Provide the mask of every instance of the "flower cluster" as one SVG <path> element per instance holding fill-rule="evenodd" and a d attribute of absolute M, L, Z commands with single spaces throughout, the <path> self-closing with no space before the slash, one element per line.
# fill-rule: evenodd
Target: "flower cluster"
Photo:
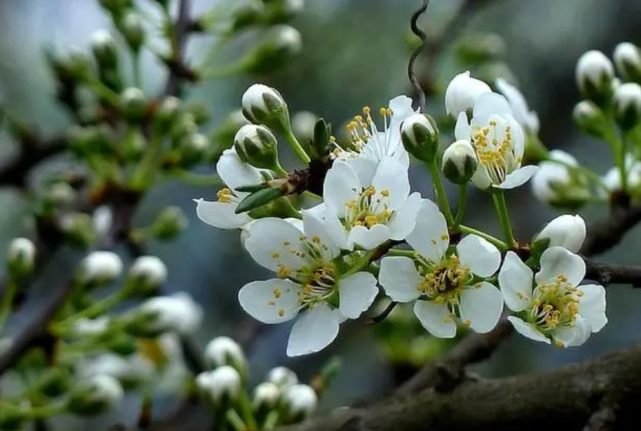
<path fill-rule="evenodd" d="M 455 119 L 454 142 L 441 154 L 438 150 L 440 133 L 431 115 L 413 109 L 411 99 L 401 95 L 379 110 L 382 128 L 368 106 L 347 125 L 349 141 L 337 143 L 321 118 L 317 121 L 309 142 L 303 145 L 293 136 L 287 104 L 275 89 L 256 83 L 243 95 L 243 113 L 252 124 L 244 126 L 236 136 L 234 148 L 226 151 L 217 164 L 218 172 L 227 187 L 218 192 L 218 201 L 195 200 L 197 215 L 206 223 L 224 229 L 241 228 L 244 248 L 258 264 L 275 274 L 269 279 L 249 282 L 237 293 L 241 307 L 251 316 L 267 325 L 295 320 L 286 349 L 289 357 L 319 352 L 337 338 L 342 322 L 357 319 L 386 299 L 396 303 L 413 303 L 414 313 L 423 327 L 436 338 L 453 338 L 461 327 L 483 334 L 492 330 L 506 313 L 517 331 L 529 338 L 561 346 L 580 345 L 606 324 L 604 287 L 580 284 L 585 276 L 585 263 L 577 254 L 586 235 L 585 223 L 580 216 L 565 215 L 552 220 L 529 242 L 517 242 L 511 229 L 504 192 L 522 185 L 538 173 L 540 167 L 524 164 L 525 141 L 537 138 L 539 117 L 529 110 L 521 92 L 503 80 L 496 82 L 497 93 L 487 84 L 463 72 L 452 79 L 445 93 L 445 111 Z M 492 197 L 506 238 L 502 240 L 463 224 L 465 206 L 452 213 L 440 176 L 458 184 L 462 194 L 470 183 Z M 408 173 L 411 156 L 427 165 L 434 182 L 435 202 L 412 188 Z M 307 167 L 304 171 L 287 172 L 278 164 L 277 148 L 280 134 Z M 308 200 L 296 198 L 303 193 Z"/>

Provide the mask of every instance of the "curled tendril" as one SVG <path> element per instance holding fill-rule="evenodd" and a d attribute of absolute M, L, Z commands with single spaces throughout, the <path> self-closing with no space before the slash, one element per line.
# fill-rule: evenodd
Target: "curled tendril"
<path fill-rule="evenodd" d="M 421 111 L 425 111 L 425 95 L 414 71 L 414 67 L 416 60 L 420 54 L 424 51 L 427 39 L 426 33 L 418 27 L 418 19 L 427 11 L 430 1 L 428 0 L 423 0 L 422 5 L 418 10 L 413 13 L 410 22 L 411 31 L 420 38 L 422 43 L 411 53 L 408 64 L 407 73 L 410 81 L 417 94 L 419 107 Z"/>

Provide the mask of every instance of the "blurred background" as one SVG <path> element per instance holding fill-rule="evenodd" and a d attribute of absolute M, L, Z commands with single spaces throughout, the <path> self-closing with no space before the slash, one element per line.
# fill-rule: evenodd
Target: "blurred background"
<path fill-rule="evenodd" d="M 182 206 L 191 221 L 188 228 L 174 243 L 151 243 L 151 250 L 169 266 L 168 291 L 188 291 L 205 308 L 205 321 L 195 341 L 202 346 L 215 335 L 240 336 L 250 327 L 253 337 L 247 350 L 253 381 L 259 381 L 272 366 L 288 365 L 306 380 L 334 355 L 343 357 L 342 368 L 323 402 L 327 409 L 380 395 L 390 388 L 397 376 L 370 326 L 346 324 L 336 342 L 319 354 L 292 360 L 284 355 L 290 325 L 264 327 L 255 332 L 235 298 L 239 288 L 247 282 L 271 276 L 241 250 L 238 231 L 217 230 L 200 222 L 195 216 L 193 198 L 215 199 L 217 189 L 165 182 L 147 196 L 135 219 L 137 225 L 147 225 L 165 205 Z M 409 18 L 420 2 L 408 0 L 306 0 L 305 11 L 291 23 L 302 33 L 303 53 L 270 77 L 240 75 L 192 87 L 187 92 L 188 98 L 204 102 L 212 109 L 213 121 L 208 127 L 214 127 L 239 106 L 242 93 L 251 83 L 262 82 L 280 90 L 293 112 L 310 111 L 333 123 L 337 135 L 343 124 L 365 106 L 382 107 L 397 94 L 412 94 L 406 76 Z M 470 18 L 463 33 L 490 32 L 500 35 L 505 43 L 505 65 L 493 71 L 517 84 L 541 119 L 541 139 L 550 149 L 562 148 L 602 175 L 613 165 L 606 145 L 579 133 L 572 121 L 572 107 L 580 100 L 573 73 L 577 58 L 588 49 L 600 49 L 610 57 L 616 44 L 625 40 L 641 45 L 641 2 L 634 0 L 577 0 L 562 2 L 555 0 L 496 0 Z M 55 102 L 53 83 L 42 56 L 45 45 L 64 51 L 73 45 L 87 47 L 92 33 L 111 24 L 94 0 L 0 0 L 0 99 L 18 117 L 47 134 L 61 133 L 70 120 Z M 539 372 L 637 343 L 641 338 L 641 315 L 635 312 L 641 293 L 615 285 L 608 290 L 608 326 L 582 346 L 563 351 L 515 336 L 479 369 L 487 376 Z M 527 239 L 558 213 L 533 200 L 528 184 L 507 194 L 517 238 Z M 0 189 L 0 247 L 28 228 L 28 199 L 13 189 Z M 499 234 L 488 195 L 473 194 L 465 223 Z M 638 264 L 641 234 L 637 229 L 622 244 L 601 258 L 623 264 Z M 68 257 L 72 251 L 62 250 L 38 282 L 37 291 L 43 295 L 69 270 Z M 456 0 L 434 0 L 426 16 L 419 23 L 429 34 L 456 5 Z M 461 69 L 446 53 L 438 64 L 425 66 L 443 87 Z M 145 60 L 144 89 L 154 95 L 165 80 L 161 69 L 150 54 Z M 410 169 L 414 187 L 430 197 L 431 189 L 426 171 L 418 164 Z M 211 38 L 193 37 L 187 50 L 190 61 L 202 58 Z M 216 61 L 224 63 L 250 42 L 242 40 L 224 49 Z M 3 133 L 0 142 L 0 161 L 15 152 L 14 143 Z M 607 215 L 605 207 L 587 207 L 582 213 L 588 222 Z M 428 103 L 428 112 L 437 117 L 445 114 L 441 99 Z M 208 10 L 215 0 L 195 0 L 196 13 Z M 55 160 L 42 166 L 33 178 L 57 165 Z M 16 330 L 25 322 L 13 319 L 11 329 Z M 199 171 L 214 173 L 214 166 L 205 166 Z M 451 130 L 441 130 L 446 140 Z"/>

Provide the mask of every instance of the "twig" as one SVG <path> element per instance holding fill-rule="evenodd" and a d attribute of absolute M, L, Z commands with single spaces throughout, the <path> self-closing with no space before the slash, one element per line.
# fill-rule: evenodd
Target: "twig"
<path fill-rule="evenodd" d="M 7 186 L 24 187 L 28 173 L 38 164 L 46 159 L 63 151 L 66 147 L 65 139 L 61 137 L 56 137 L 47 141 L 40 140 L 36 136 L 28 135 L 29 141 L 23 140 L 19 154 L 11 160 L 0 166 L 0 186 Z"/>
<path fill-rule="evenodd" d="M 589 234 L 584 243 L 580 253 L 586 256 L 593 256 L 604 252 L 610 249 L 619 243 L 627 232 L 635 226 L 641 221 L 641 204 L 636 205 L 625 209 L 614 208 L 611 212 L 610 217 L 589 227 L 588 232 Z"/>
<path fill-rule="evenodd" d="M 604 286 L 611 284 L 628 284 L 635 288 L 641 288 L 641 267 L 611 264 L 606 264 L 597 262 L 588 258 L 584 258 L 586 265 L 586 279 L 594 281 Z"/>
<path fill-rule="evenodd" d="M 427 38 L 426 34 L 418 25 L 418 20 L 426 11 L 429 6 L 429 0 L 423 0 L 422 6 L 411 16 L 410 27 L 413 33 L 421 39 L 421 43 L 411 54 L 409 60 L 407 69 L 408 77 L 416 93 L 418 100 L 418 104 L 421 111 L 425 111 L 425 94 L 422 89 L 419 81 L 414 70 L 415 63 L 418 57 L 425 49 Z"/>
<path fill-rule="evenodd" d="M 184 53 L 190 30 L 190 23 L 191 21 L 189 15 L 191 8 L 191 0 L 181 0 L 179 4 L 179 10 L 177 20 L 175 26 L 175 32 L 177 52 L 174 53 L 174 58 L 172 60 L 178 65 L 182 65 L 184 61 Z M 170 68 L 169 75 L 165 88 L 164 94 L 167 96 L 175 96 L 179 94 L 181 90 L 181 74 L 176 72 L 181 68 Z"/>

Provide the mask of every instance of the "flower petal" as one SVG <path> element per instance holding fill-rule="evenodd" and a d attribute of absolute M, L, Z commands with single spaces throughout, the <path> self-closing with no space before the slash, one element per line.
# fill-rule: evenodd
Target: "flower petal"
<path fill-rule="evenodd" d="M 357 199 L 362 190 L 362 186 L 358 176 L 354 170 L 347 163 L 336 160 L 327 174 L 324 182 L 323 191 L 323 195 L 325 203 L 328 209 L 340 216 L 344 215 L 348 203 Z"/>
<path fill-rule="evenodd" d="M 362 226 L 356 226 L 352 228 L 348 236 L 348 244 L 354 244 L 359 246 L 366 250 L 372 250 L 390 239 L 390 231 L 387 225 L 377 224 L 369 228 Z"/>
<path fill-rule="evenodd" d="M 509 316 L 507 319 L 510 321 L 517 332 L 526 337 L 533 340 L 546 343 L 551 345 L 551 341 L 533 325 L 524 321 L 516 316 Z"/>
<path fill-rule="evenodd" d="M 581 257 L 560 246 L 553 246 L 545 250 L 542 255 L 540 261 L 541 269 L 535 276 L 536 283 L 540 284 L 544 282 L 555 278 L 560 275 L 567 277 L 568 283 L 573 286 L 577 286 L 584 278 L 586 269 L 585 263 Z"/>
<path fill-rule="evenodd" d="M 449 235 L 446 221 L 444 216 L 440 211 L 435 203 L 427 199 L 423 199 L 418 213 L 414 230 L 406 237 L 407 243 L 415 250 L 428 259 L 437 262 L 443 257 L 449 244 Z"/>
<path fill-rule="evenodd" d="M 362 313 L 368 309 L 373 302 L 379 292 L 376 279 L 372 274 L 365 272 L 357 272 L 339 281 L 339 287 L 340 303 L 339 310 L 343 316 L 352 319 L 358 318 Z"/>
<path fill-rule="evenodd" d="M 554 340 L 557 345 L 564 347 L 570 347 L 582 345 L 587 341 L 592 332 L 589 323 L 580 316 L 577 316 L 573 327 L 563 327 L 558 329 L 553 335 Z"/>
<path fill-rule="evenodd" d="M 227 203 L 216 201 L 208 201 L 201 198 L 193 200 L 197 203 L 196 210 L 196 214 L 200 220 L 214 227 L 222 229 L 237 229 L 253 220 L 246 213 L 236 214 L 235 211 L 237 207 L 237 203 Z"/>
<path fill-rule="evenodd" d="M 324 303 L 318 303 L 311 309 L 302 313 L 294 325 L 290 334 L 286 352 L 288 357 L 298 356 L 313 353 L 321 350 L 330 344 L 337 337 L 339 330 L 339 311 L 330 309 L 328 305 Z"/>
<path fill-rule="evenodd" d="M 254 260 L 262 266 L 273 271 L 277 271 L 282 268 L 289 270 L 295 270 L 300 269 L 309 263 L 306 242 L 302 240 L 302 232 L 291 224 L 282 219 L 269 217 L 257 220 L 249 229 L 249 234 L 245 242 L 245 247 Z"/>
<path fill-rule="evenodd" d="M 513 251 L 508 251 L 498 276 L 499 285 L 506 304 L 512 311 L 518 312 L 528 308 L 532 300 L 533 286 L 532 288 L 533 278 L 533 273 L 531 269 L 521 261 L 521 259 Z"/>
<path fill-rule="evenodd" d="M 389 193 L 388 197 L 383 199 L 390 210 L 396 210 L 402 205 L 409 196 L 410 188 L 408 173 L 407 169 L 398 161 L 390 157 L 384 157 L 379 164 L 372 180 L 372 184 L 377 192 L 377 197 L 384 198 L 378 194 L 385 190 Z"/>
<path fill-rule="evenodd" d="M 396 211 L 388 224 L 390 231 L 390 238 L 394 240 L 403 240 L 415 229 L 417 216 L 421 207 L 422 200 L 420 193 L 416 192 L 411 194 L 398 210 Z"/>
<path fill-rule="evenodd" d="M 394 301 L 403 303 L 412 301 L 418 298 L 420 294 L 418 287 L 420 280 L 420 276 L 414 264 L 413 260 L 407 257 L 401 257 L 391 256 L 382 258 L 379 276 L 379 280 L 384 289 L 386 294 Z"/>
<path fill-rule="evenodd" d="M 434 336 L 440 338 L 453 338 L 456 334 L 457 326 L 452 314 L 444 303 L 439 303 L 428 301 L 419 300 L 415 302 L 414 309 L 415 314 L 424 328 Z"/>
<path fill-rule="evenodd" d="M 458 140 L 464 139 L 469 141 L 471 137 L 471 127 L 469 123 L 467 115 L 465 112 L 461 112 L 458 116 L 457 121 L 455 125 L 455 138 Z"/>
<path fill-rule="evenodd" d="M 468 268 L 472 273 L 481 277 L 490 277 L 497 271 L 501 263 L 501 255 L 499 250 L 492 244 L 488 241 L 476 235 L 466 235 L 459 243 L 456 247 L 457 253 L 459 257 L 461 265 Z"/>
<path fill-rule="evenodd" d="M 286 322 L 294 318 L 298 313 L 300 307 L 299 294 L 302 289 L 301 286 L 288 280 L 278 279 L 273 279 L 265 281 L 257 281 L 249 283 L 242 287 L 238 293 L 238 297 L 240 304 L 245 311 L 258 321 L 269 324 Z"/>
<path fill-rule="evenodd" d="M 230 189 L 234 190 L 241 186 L 245 186 L 259 184 L 263 182 L 263 178 L 259 170 L 241 160 L 233 148 L 224 151 L 216 166 L 217 173 L 224 182 Z M 238 195 L 243 196 L 246 194 L 242 193 Z"/>
<path fill-rule="evenodd" d="M 340 254 L 340 247 L 333 241 L 332 237 L 328 231 L 326 224 L 322 220 L 315 212 L 304 211 L 302 211 L 304 233 L 309 238 L 316 238 L 320 239 L 319 245 L 322 251 L 324 260 L 330 260 L 336 257 Z"/>
<path fill-rule="evenodd" d="M 495 186 L 496 188 L 505 190 L 514 188 L 520 186 L 528 181 L 537 172 L 539 168 L 538 166 L 529 165 L 520 168 L 508 174 L 505 179 L 501 184 Z"/>
<path fill-rule="evenodd" d="M 486 167 L 482 164 L 479 164 L 477 169 L 472 177 L 470 181 L 478 188 L 482 190 L 488 189 L 492 184 L 492 182 Z"/>
<path fill-rule="evenodd" d="M 487 282 L 482 282 L 477 286 L 471 286 L 462 290 L 460 296 L 460 318 L 475 331 L 479 333 L 485 333 L 491 331 L 497 324 L 503 310 L 503 298 L 499 289 Z"/>
<path fill-rule="evenodd" d="M 351 250 L 353 249 L 353 244 L 348 244 L 347 234 L 343 225 L 337 215 L 333 213 L 328 211 L 324 217 L 324 222 L 327 232 L 328 236 L 330 237 L 332 242 L 342 249 Z"/>
<path fill-rule="evenodd" d="M 598 332 L 607 324 L 608 320 L 606 314 L 606 293 L 603 286 L 595 284 L 585 285 L 579 286 L 579 290 L 583 291 L 583 295 L 580 299 L 579 308 L 579 313 L 587 322 L 590 326 L 592 332 Z"/>
<path fill-rule="evenodd" d="M 367 157 L 359 156 L 361 157 L 350 158 L 345 161 L 356 173 L 360 181 L 360 185 L 367 185 L 371 184 L 378 165 L 378 159 Z M 364 150 L 365 151 L 369 149 L 367 146 Z"/>

